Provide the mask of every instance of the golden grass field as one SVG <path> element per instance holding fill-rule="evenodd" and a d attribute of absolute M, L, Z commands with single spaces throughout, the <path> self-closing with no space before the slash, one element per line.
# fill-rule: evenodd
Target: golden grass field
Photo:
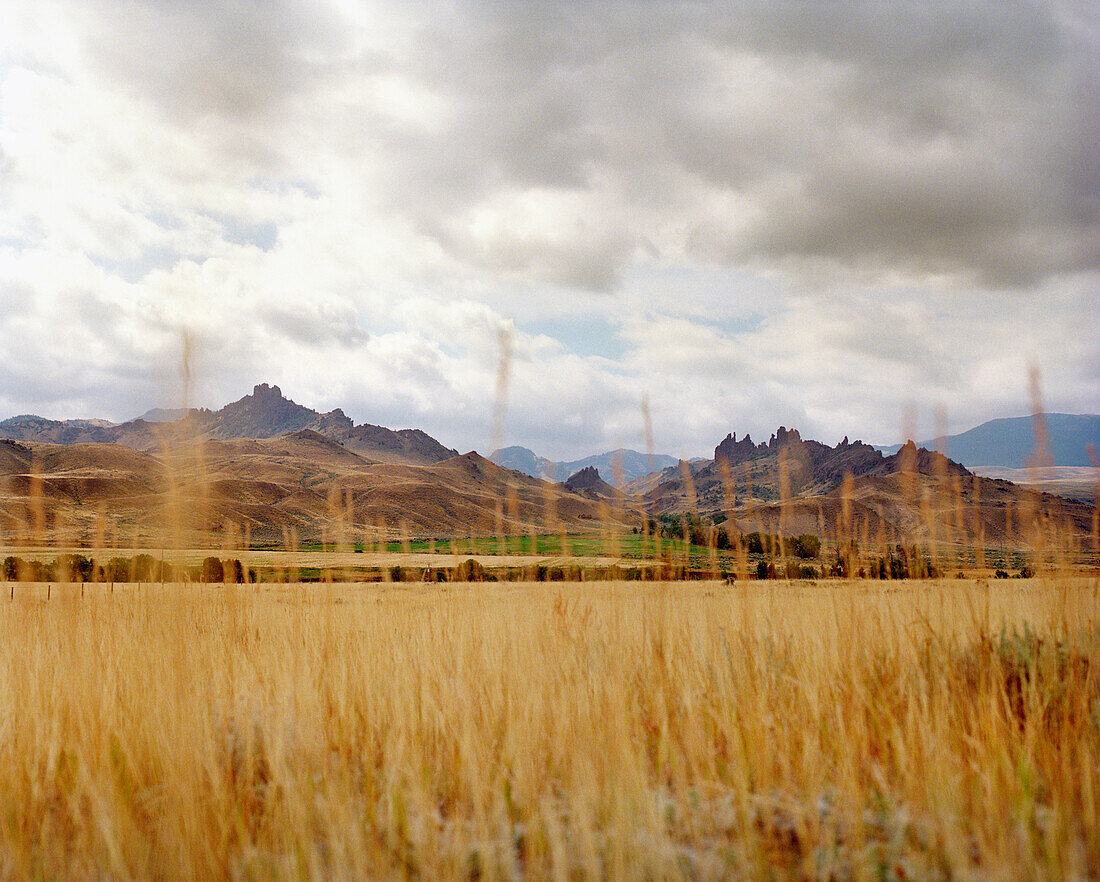
<path fill-rule="evenodd" d="M 0 878 L 318 878 L 1063 879 L 1100 877 L 1100 580 L 1068 577 L 1009 581 L 449 584 L 439 585 L 6 585 L 0 605 Z"/>

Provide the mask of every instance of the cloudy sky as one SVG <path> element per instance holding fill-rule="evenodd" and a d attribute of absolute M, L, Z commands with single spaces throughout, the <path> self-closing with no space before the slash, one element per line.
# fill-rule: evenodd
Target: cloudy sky
<path fill-rule="evenodd" d="M 1048 410 L 1100 412 L 1100 15 L 1093 0 L 953 2 L 413 2 L 238 0 L 39 0 L 0 4 L 0 413 L 121 419 L 180 402 L 183 339 L 194 341 L 192 403 L 217 407 L 265 381 L 320 411 L 339 406 L 358 422 L 422 427 L 452 447 L 489 448 L 503 330 L 511 339 L 505 439 L 560 458 L 645 443 L 642 402 L 648 398 L 658 450 L 683 455 L 707 454 L 729 430 L 765 438 L 781 423 L 831 443 L 845 435 L 890 443 L 910 427 L 922 437 L 1028 411 L 1028 366 L 1038 367 Z"/>

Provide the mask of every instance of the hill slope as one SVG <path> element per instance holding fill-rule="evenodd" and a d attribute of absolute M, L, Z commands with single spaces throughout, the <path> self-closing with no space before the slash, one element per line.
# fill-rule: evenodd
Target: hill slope
<path fill-rule="evenodd" d="M 514 533 L 591 530 L 603 511 L 597 499 L 499 467 L 474 453 L 425 464 L 372 461 L 317 431 L 305 429 L 269 439 L 211 439 L 161 447 L 155 455 L 127 447 L 103 443 L 64 445 L 0 441 L 0 528 L 9 543 L 90 545 L 134 542 L 148 546 L 177 541 L 227 548 L 247 539 L 281 544 L 290 536 L 348 542 L 367 537 L 492 535 L 499 529 Z"/>

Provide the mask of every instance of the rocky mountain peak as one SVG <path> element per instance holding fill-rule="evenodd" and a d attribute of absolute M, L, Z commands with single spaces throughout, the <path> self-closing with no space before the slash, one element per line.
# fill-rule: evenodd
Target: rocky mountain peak
<path fill-rule="evenodd" d="M 588 466 L 579 470 L 568 479 L 572 482 L 577 483 L 593 482 L 591 481 L 600 480 L 600 476 L 597 468 L 593 466 Z"/>
<path fill-rule="evenodd" d="M 254 385 L 254 388 L 251 397 L 258 401 L 279 401 L 284 399 L 279 385 L 269 385 L 265 383 Z"/>
<path fill-rule="evenodd" d="M 729 468 L 752 459 L 761 454 L 761 451 L 766 449 L 765 445 L 756 445 L 752 442 L 751 435 L 746 434 L 744 438 L 738 441 L 735 433 L 731 433 L 715 448 L 714 459 L 716 463 L 725 463 Z"/>
<path fill-rule="evenodd" d="M 608 498 L 615 494 L 614 488 L 602 479 L 597 468 L 593 466 L 587 466 L 582 468 L 567 479 L 564 485 L 569 491 L 591 498 Z"/>
<path fill-rule="evenodd" d="M 774 449 L 779 447 L 801 443 L 800 432 L 796 429 L 788 429 L 784 426 L 780 426 L 769 443 L 769 447 Z"/>

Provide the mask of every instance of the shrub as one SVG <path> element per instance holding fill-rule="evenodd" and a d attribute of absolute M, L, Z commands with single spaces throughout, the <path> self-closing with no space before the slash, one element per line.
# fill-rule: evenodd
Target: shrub
<path fill-rule="evenodd" d="M 240 559 L 232 559 L 224 562 L 223 572 L 225 581 L 231 583 L 240 584 L 244 582 L 244 569 Z"/>
<path fill-rule="evenodd" d="M 55 568 L 60 579 L 72 581 L 87 581 L 91 579 L 94 569 L 93 561 L 84 555 L 76 554 L 62 554 L 55 560 Z"/>
<path fill-rule="evenodd" d="M 3 570 L 5 579 L 9 581 L 53 581 L 55 577 L 55 567 L 36 560 L 27 561 L 19 557 L 9 556 L 3 560 Z"/>
<path fill-rule="evenodd" d="M 1082 697 L 1090 694 L 1092 659 L 1061 641 L 1045 639 L 1032 631 L 1025 625 L 1022 631 L 1003 631 L 993 639 L 986 637 L 979 643 L 963 651 L 955 660 L 954 677 L 969 690 L 981 688 L 983 684 L 993 684 L 1021 732 L 1030 719 L 1045 729 L 1047 738 L 1083 711 Z"/>
<path fill-rule="evenodd" d="M 470 558 L 459 565 L 455 570 L 454 580 L 460 582 L 478 582 L 487 580 L 487 572 L 484 566 L 474 559 Z"/>
<path fill-rule="evenodd" d="M 113 557 L 108 560 L 103 569 L 103 574 L 106 581 L 113 581 L 121 582 L 130 581 L 132 577 L 132 567 L 130 558 L 120 557 Z"/>
<path fill-rule="evenodd" d="M 157 574 L 156 562 L 151 555 L 143 553 L 135 556 L 132 561 L 131 572 L 133 580 L 139 582 L 147 582 L 152 581 L 156 578 Z"/>
<path fill-rule="evenodd" d="M 762 560 L 757 563 L 756 570 L 756 578 L 761 580 L 768 579 L 768 574 L 769 566 L 767 562 Z"/>
<path fill-rule="evenodd" d="M 821 541 L 818 536 L 811 534 L 802 534 L 790 540 L 790 546 L 792 551 L 795 556 L 801 559 L 814 559 L 819 556 L 821 545 Z"/>
<path fill-rule="evenodd" d="M 205 558 L 202 563 L 201 570 L 201 581 L 208 583 L 219 583 L 224 581 L 224 568 L 221 560 L 216 557 L 211 556 Z"/>

